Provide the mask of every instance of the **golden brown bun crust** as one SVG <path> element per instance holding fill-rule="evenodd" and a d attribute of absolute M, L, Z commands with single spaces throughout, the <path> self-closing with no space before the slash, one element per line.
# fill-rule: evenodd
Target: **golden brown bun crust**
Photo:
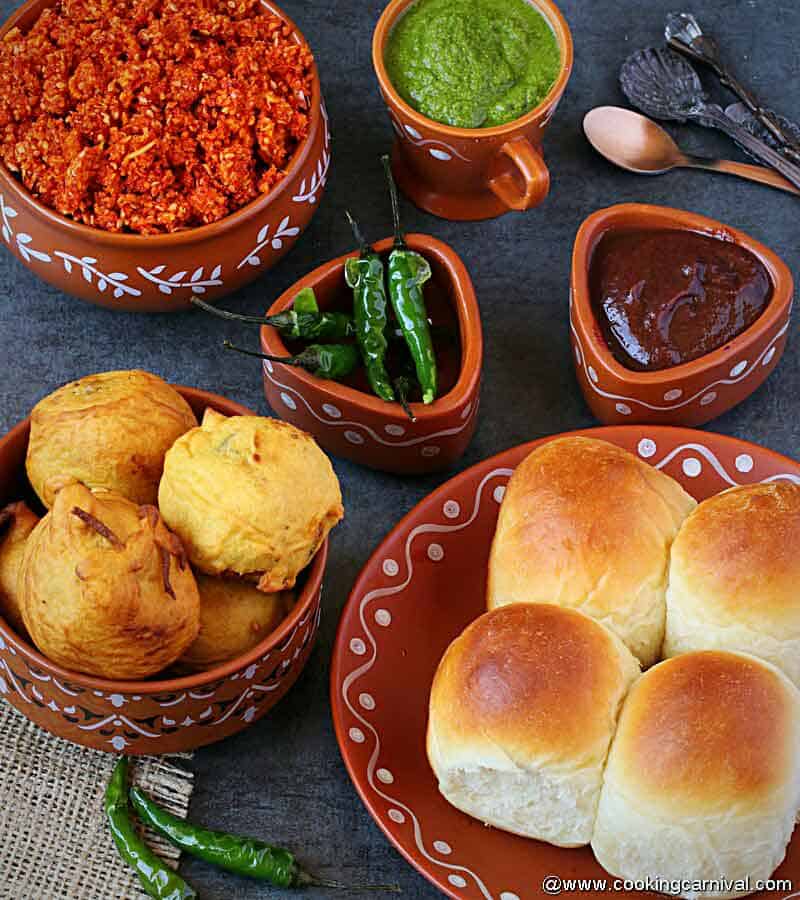
<path fill-rule="evenodd" d="M 800 635 L 800 485 L 788 482 L 774 482 L 735 488 L 704 501 L 685 522 L 674 544 L 672 565 L 691 592 L 693 602 L 713 618 L 718 616 L 724 620 L 730 616 L 752 625 L 768 622 L 774 627 L 788 625 Z"/>
<path fill-rule="evenodd" d="M 436 673 L 431 696 L 431 710 L 439 745 L 473 746 L 478 754 L 484 745 L 499 746 L 521 767 L 534 757 L 557 758 L 566 765 L 584 765 L 605 757 L 619 702 L 639 668 L 615 636 L 582 613 L 552 605 L 514 604 L 486 613 L 474 622 L 449 647 Z"/>
<path fill-rule="evenodd" d="M 26 464 L 29 480 L 40 499 L 49 509 L 53 498 L 47 483 L 54 477 L 71 476 L 91 487 L 115 491 L 135 503 L 155 504 L 165 454 L 179 436 L 198 424 L 190 406 L 177 391 L 157 376 L 143 371 L 117 371 L 91 375 L 63 386 L 39 402 L 31 413 L 31 430 Z"/>
<path fill-rule="evenodd" d="M 509 483 L 501 509 L 490 560 L 488 588 L 488 608 L 515 602 L 555 603 L 579 609 L 604 623 L 618 634 L 645 666 L 657 660 L 664 631 L 666 578 L 670 546 L 685 516 L 696 506 L 695 502 L 674 480 L 624 450 L 606 442 L 583 437 L 569 437 L 551 441 L 534 450 L 517 468 Z"/>
<path fill-rule="evenodd" d="M 716 650 L 686 654 L 661 663 L 646 673 L 631 690 L 622 712 L 612 752 L 615 771 L 625 772 L 626 789 L 641 802 L 682 811 L 681 816 L 725 810 L 755 802 L 794 780 L 790 774 L 796 766 L 794 755 L 798 708 L 791 686 L 778 672 L 751 657 Z"/>
<path fill-rule="evenodd" d="M 266 594 L 249 583 L 239 580 L 200 575 L 196 578 L 200 596 L 200 630 L 197 638 L 179 661 L 182 666 L 191 670 L 203 671 L 240 656 L 256 646 L 282 622 L 294 604 L 294 594 L 290 592 Z"/>
<path fill-rule="evenodd" d="M 178 659 L 196 638 L 199 627 L 199 597 L 195 580 L 176 535 L 169 532 L 154 507 L 140 507 L 112 492 L 90 492 L 84 485 L 75 482 L 65 485 L 55 496 L 53 508 L 37 525 L 27 541 L 19 576 L 20 603 L 25 626 L 38 649 L 55 663 L 74 670 L 110 679 L 136 680 L 156 674 Z"/>
<path fill-rule="evenodd" d="M 208 575 L 235 574 L 256 581 L 263 592 L 272 593 L 293 587 L 298 573 L 309 564 L 332 527 L 344 516 L 339 484 L 329 460 L 309 434 L 276 419 L 248 416 L 225 417 L 209 410 L 201 425 L 178 439 L 167 454 L 159 494 L 159 506 L 167 524 L 180 536 L 196 569 Z"/>
<path fill-rule="evenodd" d="M 39 520 L 23 501 L 9 505 L 0 511 L 0 614 L 14 631 L 21 635 L 25 635 L 25 628 L 20 608 L 18 590 L 18 575 L 24 553 L 24 549 L 27 539 Z"/>

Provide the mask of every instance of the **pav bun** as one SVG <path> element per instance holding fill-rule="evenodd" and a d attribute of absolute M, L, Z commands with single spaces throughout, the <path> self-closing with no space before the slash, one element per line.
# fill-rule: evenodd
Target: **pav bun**
<path fill-rule="evenodd" d="M 673 545 L 667 600 L 667 619 L 664 655 L 669 657 L 697 649 L 721 649 L 751 653 L 777 666 L 800 688 L 800 485 L 789 482 L 774 482 L 735 488 L 704 501 L 684 523 Z"/>
<path fill-rule="evenodd" d="M 591 838 L 606 757 L 624 695 L 640 671 L 635 659 L 613 632 L 579 612 L 554 605 L 514 603 L 486 613 L 469 626 L 448 648 L 437 670 L 431 692 L 427 752 L 442 794 L 452 805 L 483 822 L 517 834 L 568 847 L 586 845 Z"/>
<path fill-rule="evenodd" d="M 625 702 L 608 759 L 592 844 L 597 860 L 611 874 L 624 879 L 660 878 L 668 881 L 722 879 L 732 882 L 749 878 L 752 892 L 760 879 L 769 878 L 785 855 L 800 801 L 800 693 L 778 669 L 751 656 L 718 651 L 685 654 L 655 666 L 637 681 Z M 691 890 L 680 893 L 685 897 L 737 897 L 749 892 L 736 890 L 705 893 Z"/>
<path fill-rule="evenodd" d="M 553 603 L 581 610 L 613 630 L 645 667 L 658 660 L 664 635 L 667 576 L 670 548 L 682 522 L 697 504 L 676 481 L 628 452 L 604 441 L 576 436 L 553 440 L 537 448 L 520 464 L 510 479 L 501 508 L 489 564 L 488 609 L 519 602 Z"/>

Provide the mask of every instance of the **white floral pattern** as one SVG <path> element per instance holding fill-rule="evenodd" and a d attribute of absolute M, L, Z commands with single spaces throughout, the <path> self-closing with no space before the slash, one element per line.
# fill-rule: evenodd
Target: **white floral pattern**
<path fill-rule="evenodd" d="M 266 223 L 259 231 L 256 238 L 256 246 L 237 264 L 237 271 L 246 265 L 260 266 L 262 261 L 258 254 L 269 244 L 275 251 L 282 250 L 285 237 L 295 237 L 299 234 L 300 228 L 290 225 L 290 217 L 286 216 L 280 223 L 274 233 L 270 236 L 271 223 Z"/>
<path fill-rule="evenodd" d="M 77 266 L 85 281 L 96 286 L 99 292 L 104 292 L 109 286 L 113 289 L 114 297 L 118 299 L 127 294 L 134 296 L 141 296 L 141 291 L 125 283 L 129 277 L 126 273 L 114 272 L 107 274 L 96 268 L 98 261 L 95 257 L 79 257 L 60 251 L 55 251 L 55 255 L 61 259 L 65 271 L 70 275 Z"/>
<path fill-rule="evenodd" d="M 307 183 L 306 178 L 302 181 L 297 193 L 292 200 L 297 203 L 316 203 L 319 192 L 323 189 L 327 182 L 328 174 L 331 161 L 330 144 L 330 131 L 327 111 L 324 103 L 321 103 L 321 110 L 324 126 L 324 144 L 322 154 L 313 173 Z"/>
<path fill-rule="evenodd" d="M 5 242 L 10 245 L 15 242 L 17 249 L 24 261 L 29 262 L 34 259 L 47 264 L 52 261 L 49 255 L 32 247 L 32 238 L 30 234 L 23 232 L 16 232 L 11 221 L 17 217 L 17 211 L 6 203 L 4 197 L 0 193 L 0 231 Z"/>
<path fill-rule="evenodd" d="M 223 285 L 221 278 L 222 267 L 219 263 L 212 269 L 207 278 L 204 278 L 205 270 L 203 266 L 198 267 L 189 275 L 188 270 L 182 270 L 163 278 L 161 277 L 167 267 L 162 264 L 147 270 L 141 267 L 137 267 L 137 271 L 146 279 L 157 285 L 160 292 L 171 296 L 174 290 L 191 288 L 192 293 L 203 294 L 210 287 Z"/>
<path fill-rule="evenodd" d="M 445 142 L 433 139 L 425 139 L 421 133 L 412 125 L 401 123 L 391 111 L 390 117 L 394 130 L 401 139 L 409 142 L 417 147 L 426 148 L 430 156 L 442 162 L 450 162 L 455 156 L 465 162 L 471 162 L 453 146 Z"/>

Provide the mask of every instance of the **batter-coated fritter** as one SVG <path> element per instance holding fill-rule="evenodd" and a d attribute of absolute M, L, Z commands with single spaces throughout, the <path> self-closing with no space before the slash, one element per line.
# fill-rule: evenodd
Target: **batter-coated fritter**
<path fill-rule="evenodd" d="M 329 460 L 310 436 L 291 425 L 275 419 L 250 416 L 226 417 L 208 410 L 201 426 L 180 437 L 166 455 L 164 473 L 159 492 L 159 506 L 167 524 L 182 540 L 194 567 L 210 575 L 237 574 L 257 583 L 260 590 L 270 593 L 292 588 L 300 571 L 308 565 L 330 530 L 343 516 L 340 487 Z"/>
<path fill-rule="evenodd" d="M 67 668 L 110 679 L 141 679 L 156 674 L 179 658 L 194 641 L 199 631 L 199 593 L 179 539 L 167 529 L 154 506 L 137 506 L 114 492 L 94 492 L 72 480 L 55 493 L 53 508 L 34 529 L 26 545 L 19 580 L 22 615 L 33 643 L 52 661 Z"/>
<path fill-rule="evenodd" d="M 24 502 L 12 503 L 0 511 L 0 614 L 11 628 L 19 634 L 24 635 L 25 630 L 20 609 L 18 590 L 18 575 L 24 552 L 25 543 L 39 519 Z"/>
<path fill-rule="evenodd" d="M 29 480 L 43 503 L 49 508 L 53 499 L 46 483 L 55 476 L 72 476 L 90 487 L 115 491 L 135 503 L 155 504 L 165 454 L 178 437 L 197 425 L 196 417 L 181 395 L 159 377 L 143 371 L 118 371 L 91 375 L 63 386 L 39 402 L 31 413 L 31 429 L 26 465 Z"/>
<path fill-rule="evenodd" d="M 182 667 L 198 671 L 203 671 L 240 656 L 253 648 L 278 627 L 293 606 L 295 597 L 292 592 L 265 594 L 253 585 L 242 580 L 199 575 L 197 581 L 200 597 L 200 631 L 196 640 L 179 661 Z"/>

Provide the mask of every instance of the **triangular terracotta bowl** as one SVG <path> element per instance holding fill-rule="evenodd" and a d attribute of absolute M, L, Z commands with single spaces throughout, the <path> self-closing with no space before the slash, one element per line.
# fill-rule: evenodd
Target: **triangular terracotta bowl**
<path fill-rule="evenodd" d="M 483 341 L 479 310 L 472 281 L 462 261 L 451 247 L 427 235 L 411 234 L 406 237 L 409 246 L 425 256 L 431 263 L 437 288 L 450 305 L 458 325 L 461 348 L 460 371 L 453 387 L 430 405 L 411 404 L 417 421 L 412 423 L 398 404 L 388 403 L 351 386 L 317 378 L 297 368 L 264 361 L 263 373 L 266 398 L 276 414 L 313 435 L 325 450 L 368 467 L 401 474 L 424 473 L 448 468 L 463 454 L 473 434 L 477 418 L 483 351 Z M 268 311 L 272 315 L 290 307 L 300 290 L 313 287 L 322 309 L 341 305 L 349 291 L 344 281 L 344 264 L 355 252 L 323 264 L 287 290 Z M 287 356 L 288 349 L 275 328 L 262 328 L 261 341 L 265 354 Z M 391 249 L 391 238 L 374 245 L 382 255 Z"/>
<path fill-rule="evenodd" d="M 593 414 L 607 425 L 637 423 L 700 426 L 730 410 L 756 390 L 775 368 L 785 348 L 792 309 L 793 279 L 787 266 L 774 252 L 741 231 L 704 216 L 672 208 L 643 204 L 622 204 L 599 210 L 587 218 L 577 233 L 573 254 L 570 302 L 570 326 L 575 366 L 580 385 Z M 589 286 L 589 269 L 594 248 L 605 233 L 615 230 L 683 229 L 736 243 L 753 253 L 765 266 L 773 285 L 773 296 L 763 314 L 747 330 L 722 347 L 691 362 L 656 372 L 638 372 L 627 369 L 612 356 L 593 311 Z"/>

